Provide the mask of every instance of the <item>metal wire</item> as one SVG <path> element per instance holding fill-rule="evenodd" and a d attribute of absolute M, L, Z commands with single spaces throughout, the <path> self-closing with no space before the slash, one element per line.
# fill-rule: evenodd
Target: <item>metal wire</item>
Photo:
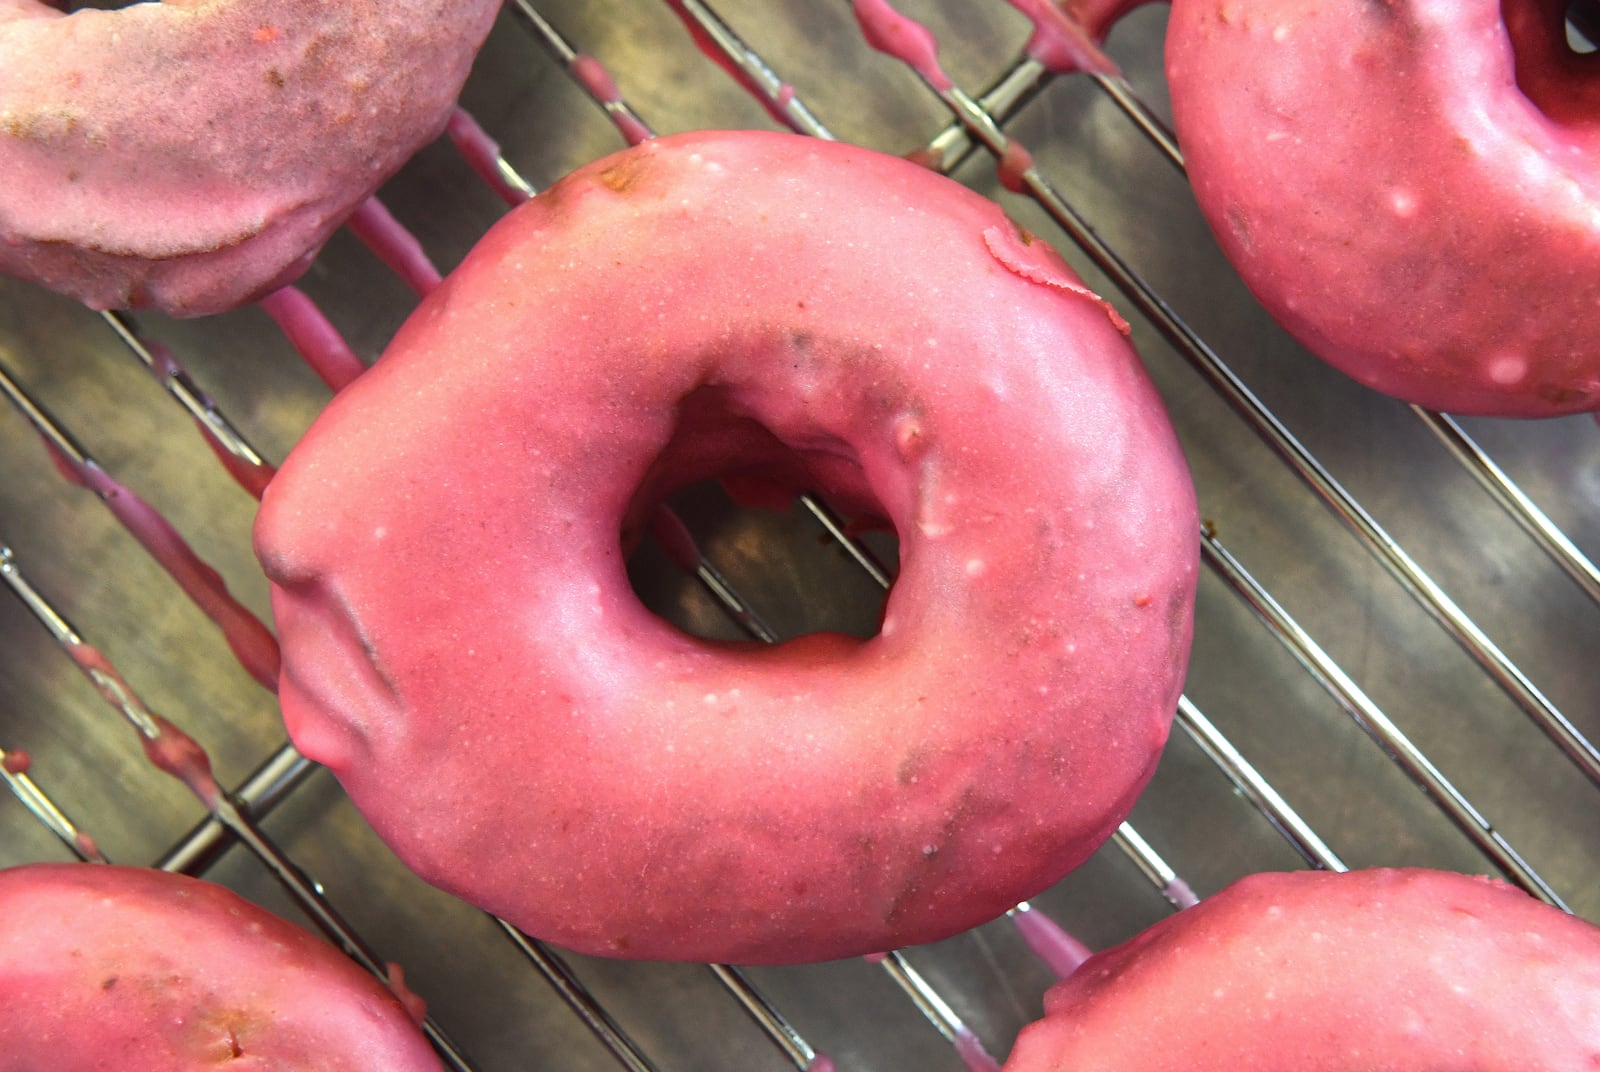
<path fill-rule="evenodd" d="M 260 833 L 252 820 L 294 789 L 309 773 L 312 767 L 286 746 L 269 758 L 239 791 L 237 797 L 227 796 L 219 812 L 197 827 L 163 858 L 163 865 L 182 870 L 202 870 L 229 841 L 242 839 L 271 866 L 276 858 L 292 880 L 297 874 L 315 895 L 321 891 Z M 1178 722 L 1229 777 L 1238 789 L 1260 809 L 1311 864 L 1342 871 L 1344 864 L 1304 823 L 1275 790 L 1247 763 L 1186 698 L 1180 703 Z M 231 457 L 248 468 L 270 473 L 270 467 L 186 375 L 140 339 L 129 320 L 119 314 L 102 314 L 133 355 L 153 372 L 172 396 Z M 1044 76 L 1019 63 L 986 94 L 981 102 L 973 101 L 958 90 L 950 92 L 948 102 L 961 121 L 932 145 L 942 163 L 952 164 L 974 141 L 991 148 L 1010 145 L 999 125 L 989 117 L 1006 112 L 1038 88 Z M 587 992 L 560 958 L 502 922 L 510 938 L 559 992 L 567 989 L 566 998 L 625 1067 L 645 1072 L 653 1068 L 609 1015 Z M 832 136 L 757 53 L 747 48 L 700 0 L 682 0 L 680 7 L 702 26 L 721 28 L 712 36 L 729 56 L 738 55 L 737 68 L 771 99 L 778 113 L 798 129 L 822 136 Z M 884 958 L 885 969 L 928 1017 L 975 1068 L 985 1060 L 994 1065 L 975 1038 L 944 1000 L 920 977 L 900 953 Z M 797 1067 L 803 1067 L 817 1056 L 735 968 L 714 965 L 713 970 Z M 1153 885 L 1164 892 L 1175 906 L 1193 902 L 1193 895 L 1171 867 L 1130 827 L 1118 832 L 1117 841 Z M 1296 649 L 1316 677 L 1336 693 L 1369 732 L 1375 709 L 1337 667 L 1322 664 L 1317 654 L 1321 651 L 1305 637 L 1306 648 Z M 35 592 L 32 599 L 15 582 L 20 579 L 10 550 L 0 545 L 0 572 L 63 646 L 83 642 L 61 616 Z M 725 605 L 735 607 L 741 624 L 761 639 L 776 640 L 776 634 L 739 596 L 710 562 L 703 562 L 696 575 Z M 889 583 L 889 573 L 858 541 L 854 542 L 820 502 L 809 501 L 804 505 L 848 548 L 859 548 L 858 564 L 883 585 Z M 28 806 L 64 841 L 69 837 L 80 857 L 84 856 L 77 831 L 56 809 L 34 810 L 38 801 L 49 801 L 33 787 L 31 799 L 16 787 L 20 783 L 32 785 L 26 776 L 6 772 L 6 781 L 23 799 L 36 801 Z M 538 33 L 553 53 L 569 65 L 581 56 L 524 0 L 513 0 L 513 11 Z M 1301 635 L 1286 615 L 1275 618 L 1271 598 L 1263 592 L 1245 597 L 1293 650 Z M 1142 301 L 1135 296 L 1135 302 L 1169 338 L 1185 339 L 1188 331 L 1174 316 L 1167 328 L 1161 299 L 1152 292 Z M 1467 825 L 1476 827 L 1489 845 L 1499 845 L 1514 863 L 1521 862 L 1488 823 L 1463 800 L 1458 801 Z M 1126 97 L 1125 109 L 1134 110 L 1144 107 L 1121 80 L 1102 80 L 1102 88 L 1115 99 Z M 1312 458 L 1313 474 L 1307 478 L 1342 516 L 1340 496 L 1349 497 L 1328 477 L 1332 490 L 1324 493 L 1314 475 L 1321 467 Z M 1055 195 L 1031 167 L 1021 174 L 1026 184 L 1039 184 L 1043 193 L 1035 193 L 1048 208 L 1056 204 Z M 1496 480 L 1484 484 L 1497 496 L 1516 502 L 1520 493 L 1511 482 Z M 148 727 L 137 722 L 140 707 L 135 699 L 124 695 L 118 707 L 143 733 Z M 1588 564 L 1587 570 L 1563 567 L 1594 596 L 1594 565 Z M 638 117 L 625 102 L 597 101 L 613 117 Z M 94 683 L 115 698 L 119 687 L 115 680 L 104 678 Z M 1278 449 L 1292 456 L 1303 449 L 1291 437 Z M 1541 542 L 1557 542 L 1536 523 L 1529 528 Z M 1052 212 L 1074 220 L 1076 215 L 1062 200 Z M 1434 431 L 1455 451 L 1454 433 L 1447 424 L 1444 432 Z M 1553 903 L 1560 903 L 1537 876 L 1527 871 L 1528 879 L 1544 889 Z M 1357 520 L 1351 523 L 1372 543 L 1380 543 Z M 1143 281 L 1129 272 L 1129 285 L 1142 294 Z M 1239 384 L 1246 400 L 1234 404 L 1249 409 L 1254 400 Z M 1580 754 L 1573 757 L 1583 766 L 1582 745 L 1563 745 L 1564 751 L 1574 746 Z M 1155 130 L 1141 126 L 1154 140 L 1161 129 L 1157 120 Z M 1544 699 L 1529 685 L 1531 704 Z M 1263 419 L 1270 427 L 1277 421 L 1268 412 Z M 1233 376 L 1223 368 L 1216 375 L 1226 379 Z M 1218 565 L 1219 571 L 1232 577 L 1227 565 Z M 1253 582 L 1238 582 L 1254 594 Z M 1484 654 L 1492 660 L 1489 651 L 1499 654 L 1490 644 Z M 1432 769 L 1422 756 L 1419 766 Z M 1388 721 L 1377 711 L 1377 723 Z M 1493 466 L 1478 464 L 1481 472 Z M 1099 238 L 1093 238 L 1090 246 L 1098 246 Z M 1376 533 L 1388 538 L 1372 523 Z M 1364 516 L 1352 499 L 1349 503 Z M 1513 508 L 1525 512 L 1525 505 Z M 1517 687 L 1507 686 L 1515 695 Z"/>

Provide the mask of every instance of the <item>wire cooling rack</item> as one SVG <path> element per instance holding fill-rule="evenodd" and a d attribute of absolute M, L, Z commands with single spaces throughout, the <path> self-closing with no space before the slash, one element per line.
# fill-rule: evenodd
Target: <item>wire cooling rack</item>
<path fill-rule="evenodd" d="M 535 188 L 647 131 L 787 125 L 897 153 L 924 152 L 1057 245 L 1126 316 L 1188 451 L 1206 520 L 1195 654 L 1171 747 L 1127 828 L 1083 869 L 1006 918 L 944 943 L 883 958 L 779 969 L 612 963 L 552 951 L 420 884 L 393 861 L 328 779 L 286 750 L 264 663 L 265 584 L 248 551 L 253 495 L 329 395 L 259 307 L 191 323 L 93 314 L 22 283 L 0 282 L 0 386 L 15 408 L 0 423 L 0 575 L 18 598 L 0 610 L 0 740 L 21 805 L 0 809 L 0 864 L 96 855 L 204 873 L 291 917 L 323 928 L 377 971 L 393 960 L 430 1006 L 440 1048 L 457 1068 L 802 1068 L 827 1057 L 843 1068 L 979 1068 L 1006 1051 L 1054 976 L 1027 941 L 1053 920 L 1094 948 L 1112 943 L 1245 873 L 1267 869 L 1418 864 L 1497 874 L 1600 921 L 1600 761 L 1600 606 L 1600 431 L 1589 417 L 1546 422 L 1457 421 L 1372 395 L 1308 358 L 1265 317 L 1218 255 L 1193 208 L 1170 135 L 1159 60 L 1164 8 L 1139 9 L 1109 39 L 1121 77 L 1051 76 L 1021 54 L 1030 26 L 1001 0 L 899 4 L 934 33 L 954 89 L 932 90 L 913 69 L 867 46 L 847 3 L 513 2 L 485 48 L 463 102 L 504 149 L 486 184 L 446 142 L 424 151 L 381 195 L 437 265 L 452 266 L 505 207 L 495 188 L 522 179 Z M 705 558 L 682 569 L 648 546 L 635 562 L 636 587 L 658 611 L 698 633 L 773 639 L 820 627 L 871 630 L 886 578 L 814 502 L 781 516 L 743 513 L 707 492 L 678 503 Z M 371 360 L 412 306 L 419 275 L 390 272 L 361 242 L 341 233 L 301 285 L 361 358 Z M 203 744 L 227 797 L 188 766 L 189 788 L 146 760 L 139 737 L 167 743 L 157 712 Z M 739 82 L 695 47 L 687 21 Z"/>

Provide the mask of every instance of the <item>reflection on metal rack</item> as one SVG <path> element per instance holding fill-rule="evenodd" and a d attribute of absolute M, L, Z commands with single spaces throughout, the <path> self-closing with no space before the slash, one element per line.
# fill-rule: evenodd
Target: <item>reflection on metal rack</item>
<path fill-rule="evenodd" d="M 1158 330 L 1445 627 L 1553 737 L 1591 780 L 1600 780 L 1600 753 L 1389 536 L 1140 275 L 1106 244 L 1031 162 L 1003 126 L 1007 116 L 1041 90 L 1051 76 L 1034 59 L 1015 62 L 978 101 L 951 84 L 935 87 L 957 120 L 918 156 L 948 172 L 977 144 L 991 151 L 1011 180 L 1031 194 Z M 1207 562 L 1346 711 L 1511 878 L 1553 904 L 1562 901 L 1465 797 L 1246 571 L 1210 531 L 1200 534 Z M 234 794 L 200 785 L 211 814 L 163 855 L 159 866 L 196 873 L 210 866 L 226 846 L 241 839 L 331 935 L 380 976 L 385 970 L 366 944 L 327 906 L 319 888 L 260 830 L 257 820 L 303 785 L 312 767 L 286 744 L 269 756 Z M 235 479 L 259 497 L 273 469 L 165 350 L 141 337 L 127 317 L 109 312 L 102 316 L 129 350 L 199 426 Z M 1343 871 L 1345 863 L 1186 696 L 1176 712 L 1179 727 L 1309 865 Z M 780 121 L 815 137 L 833 135 L 788 83 L 702 0 L 668 0 L 702 45 Z M 1592 598 L 1600 598 L 1600 571 L 1448 416 L 1418 412 L 1428 426 Z M 499 922 L 506 936 L 623 1068 L 644 1072 L 655 1068 L 618 1020 L 555 952 Z M 638 114 L 528 0 L 513 0 L 508 7 L 630 140 L 650 133 Z M 883 970 L 975 1071 L 996 1067 L 972 1027 L 900 951 L 883 958 Z M 788 1062 L 800 1070 L 828 1064 L 740 969 L 713 965 L 710 970 Z M 29 810 L 80 859 L 103 859 L 94 845 L 14 761 L 0 751 L 0 773 Z M 780 635 L 719 568 L 696 551 L 686 566 L 738 626 L 762 641 L 776 642 Z M 1131 825 L 1114 838 L 1119 849 L 1175 909 L 1194 903 L 1194 891 Z M 1181 168 L 1181 157 L 1169 131 L 1126 81 L 1098 74 L 1093 79 L 1139 131 Z M 82 640 L 20 574 L 10 550 L 0 546 L 0 574 L 69 653 Z M 95 462 L 2 368 L 0 385 L 53 447 L 84 467 Z M 891 573 L 818 500 L 807 497 L 802 504 L 875 584 L 887 589 Z M 138 717 L 144 708 L 108 666 L 84 670 L 150 742 L 162 736 L 161 724 Z M 511 202 L 532 188 L 497 155 L 480 172 Z M 442 1051 L 456 1068 L 470 1067 L 439 1034 Z"/>

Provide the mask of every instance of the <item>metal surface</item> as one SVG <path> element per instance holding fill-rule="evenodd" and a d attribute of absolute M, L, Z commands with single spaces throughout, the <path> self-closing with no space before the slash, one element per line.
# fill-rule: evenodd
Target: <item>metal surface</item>
<path fill-rule="evenodd" d="M 1331 512 L 1180 350 L 1191 331 L 1581 736 L 1600 738 L 1600 617 L 1589 563 L 1600 553 L 1600 428 L 1591 420 L 1430 422 L 1349 382 L 1303 353 L 1262 313 L 1219 256 L 1158 138 L 1168 115 L 1160 69 L 1161 7 L 1136 11 L 1108 43 L 1127 80 L 1047 79 L 1016 61 L 1029 28 L 1002 0 L 906 0 L 898 6 L 932 28 L 978 143 L 994 136 L 986 108 L 1009 114 L 997 130 L 1029 147 L 1045 202 L 1060 196 L 1116 257 L 1082 253 L 1039 203 L 1004 191 L 993 160 L 910 71 L 864 44 L 847 5 L 688 0 L 686 10 L 721 23 L 749 81 L 778 97 L 790 122 L 895 154 L 939 142 L 956 178 L 999 200 L 1030 230 L 1050 238 L 1125 313 L 1187 449 L 1214 547 L 1201 589 L 1195 650 L 1180 726 L 1128 829 L 1084 868 L 1029 903 L 1098 948 L 1163 917 L 1187 887 L 1203 897 L 1250 870 L 1409 863 L 1495 873 L 1491 852 L 1523 863 L 1579 914 L 1600 922 L 1600 790 L 1391 573 L 1374 544 Z M 63 481 L 33 425 L 9 407 L 0 412 L 0 534 L 37 591 L 106 655 L 143 699 L 205 744 L 223 785 L 251 784 L 236 806 L 370 947 L 395 960 L 474 1068 L 797 1068 L 823 1053 L 843 1068 L 949 1069 L 1005 1052 L 1053 978 L 1007 919 L 886 961 L 743 970 L 604 962 L 507 941 L 500 924 L 425 887 L 396 864 L 324 773 L 305 774 L 285 751 L 274 699 L 242 670 L 216 630 L 90 492 Z M 254 503 L 196 429 L 197 420 L 240 468 L 280 461 L 328 396 L 260 309 L 191 322 L 106 319 L 23 283 L 0 280 L 0 364 L 70 444 L 157 508 L 256 615 L 267 616 L 266 587 L 248 547 Z M 0 865 L 81 855 L 80 828 L 113 860 L 188 864 L 303 922 L 257 854 L 238 850 L 190 792 L 146 763 L 137 740 L 19 600 L 0 600 L 0 748 L 32 755 L 31 777 L 5 776 L 30 806 L 0 797 Z M 534 189 L 623 144 L 611 119 L 573 80 L 559 42 L 606 65 L 638 120 L 663 133 L 702 127 L 772 127 L 767 109 L 698 51 L 668 5 L 644 0 L 553 0 L 508 7 L 482 55 L 463 100 Z M 708 491 L 676 502 L 706 558 L 687 574 L 648 544 L 635 562 L 636 585 L 650 604 L 696 633 L 743 636 L 706 586 L 738 601 L 745 626 L 780 637 L 823 627 L 870 634 L 882 599 L 871 556 L 841 546 L 811 510 L 749 515 Z M 442 268 L 455 264 L 504 206 L 444 141 L 424 151 L 382 194 Z M 364 358 L 373 359 L 415 302 L 410 290 L 349 234 L 339 234 L 302 283 Z M 1384 751 L 1437 774 L 1462 799 L 1452 819 Z M 1117 291 L 1125 270 L 1147 282 L 1156 300 Z M 1374 723 L 1391 723 L 1406 746 L 1369 739 Z M 1524 497 L 1549 523 L 1507 514 Z"/>

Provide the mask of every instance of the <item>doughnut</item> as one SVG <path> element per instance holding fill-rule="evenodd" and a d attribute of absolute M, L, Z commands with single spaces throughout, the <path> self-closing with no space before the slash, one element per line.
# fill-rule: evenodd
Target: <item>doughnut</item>
<path fill-rule="evenodd" d="M 281 707 L 297 747 L 332 769 L 373 826 L 421 876 L 545 939 L 598 956 L 761 963 L 822 960 L 937 939 L 980 923 L 1061 878 L 1115 829 L 1150 775 L 1172 719 L 1190 643 L 1198 523 L 1192 483 L 1162 406 L 1125 337 L 1127 326 L 1045 243 L 1017 229 L 993 203 L 906 160 L 787 134 L 706 132 L 655 140 L 586 166 L 505 218 L 404 325 L 385 355 L 315 421 L 268 490 L 254 530 L 284 648 Z M 811 634 L 773 647 L 692 638 L 647 611 L 624 576 L 628 548 L 673 491 L 718 477 L 747 486 L 817 489 L 850 518 L 894 526 L 901 564 L 876 637 Z"/>
<path fill-rule="evenodd" d="M 1540 417 L 1600 409 L 1600 182 L 1600 58 L 1572 53 L 1564 38 L 1565 0 L 1343 0 L 1173 0 L 1167 39 L 1167 66 L 1176 127 L 1200 207 L 1226 255 L 1270 314 L 1313 353 L 1364 384 L 1414 404 L 1466 414 Z"/>
<path fill-rule="evenodd" d="M 334 229 L 416 150 L 443 130 L 472 60 L 499 7 L 498 0 L 177 0 L 65 14 L 37 0 L 0 0 L 0 272 L 35 281 L 96 308 L 152 307 L 177 316 L 199 316 L 231 308 L 298 278 Z"/>
<path fill-rule="evenodd" d="M 1580 1072 L 1600 1067 L 1600 928 L 1536 901 L 1503 882 L 1436 871 L 1382 869 L 1345 873 L 1254 874 L 1125 943 L 1093 957 L 1045 996 L 1046 1017 L 1023 1029 L 1003 1072 L 1272 1072 L 1291 1068 L 1308 1072 Z"/>
<path fill-rule="evenodd" d="M 441 1072 L 442 1067 L 399 999 L 329 945 L 218 886 L 190 878 L 139 868 L 75 864 L 30 864 L 0 872 L 0 1065 L 6 1069 L 84 1072 L 113 1068 L 127 1072 L 205 1072 L 223 1066 L 245 1069 L 317 1069 L 326 1072 Z"/>

